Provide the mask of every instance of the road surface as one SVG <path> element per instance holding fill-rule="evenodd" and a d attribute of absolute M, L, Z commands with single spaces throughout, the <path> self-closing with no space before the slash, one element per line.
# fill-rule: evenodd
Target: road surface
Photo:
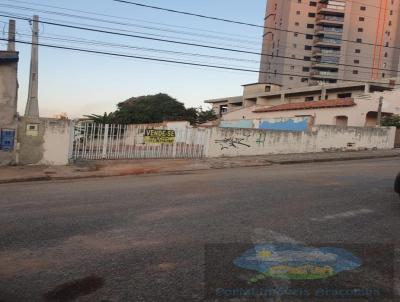
<path fill-rule="evenodd" d="M 371 245 L 385 250 L 386 244 L 398 243 L 400 236 L 400 198 L 393 193 L 393 180 L 400 167 L 400 159 L 382 159 L 342 162 L 214 170 L 181 174 L 135 176 L 69 181 L 20 183 L 0 185 L 0 302 L 54 301 L 203 301 L 210 275 L 206 271 L 215 260 L 207 252 L 210 246 L 225 249 L 231 244 L 248 245 L 264 242 L 297 242 L 302 244 Z"/>

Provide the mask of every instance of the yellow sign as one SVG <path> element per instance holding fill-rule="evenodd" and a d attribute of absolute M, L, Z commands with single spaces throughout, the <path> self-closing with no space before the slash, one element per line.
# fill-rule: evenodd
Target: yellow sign
<path fill-rule="evenodd" d="M 162 130 L 150 129 L 146 129 L 145 131 L 144 138 L 144 142 L 146 143 L 153 144 L 157 144 L 161 143 L 166 144 L 173 144 L 175 140 L 175 131 L 173 130 Z"/>

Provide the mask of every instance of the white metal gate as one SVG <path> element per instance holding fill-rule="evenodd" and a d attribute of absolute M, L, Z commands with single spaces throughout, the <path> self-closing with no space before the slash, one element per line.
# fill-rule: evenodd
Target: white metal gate
<path fill-rule="evenodd" d="M 207 129 L 187 128 L 168 129 L 164 126 L 144 125 L 106 125 L 93 123 L 81 123 L 75 126 L 74 132 L 72 158 L 93 160 L 98 159 L 134 159 L 157 158 L 201 158 L 205 156 L 209 132 Z M 167 130 L 173 131 L 174 138 L 167 142 L 150 142 L 145 140 L 145 129 Z"/>

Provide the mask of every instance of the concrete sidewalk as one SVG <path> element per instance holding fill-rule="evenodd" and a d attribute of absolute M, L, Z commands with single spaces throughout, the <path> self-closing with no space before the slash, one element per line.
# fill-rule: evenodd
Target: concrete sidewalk
<path fill-rule="evenodd" d="M 73 165 L 65 166 L 32 166 L 0 167 L 0 184 L 5 183 L 31 181 L 59 180 L 117 176 L 146 174 L 157 173 L 174 173 L 212 169 L 244 167 L 267 166 L 277 164 L 288 164 L 336 161 L 381 158 L 400 157 L 400 149 L 392 150 L 361 151 L 347 152 L 337 152 L 273 155 L 225 158 L 212 158 L 191 160 L 189 159 L 157 159 L 135 160 L 116 160 L 86 161 L 78 162 Z"/>

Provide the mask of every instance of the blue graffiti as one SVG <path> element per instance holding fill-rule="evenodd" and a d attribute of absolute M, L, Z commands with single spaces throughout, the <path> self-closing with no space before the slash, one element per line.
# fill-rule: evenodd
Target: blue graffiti
<path fill-rule="evenodd" d="M 307 119 L 303 119 L 298 121 L 291 119 L 287 119 L 289 120 L 275 121 L 271 121 L 263 120 L 260 124 L 259 128 L 261 129 L 268 130 L 272 130 L 291 131 L 304 131 L 308 130 L 309 124 L 309 120 Z"/>

